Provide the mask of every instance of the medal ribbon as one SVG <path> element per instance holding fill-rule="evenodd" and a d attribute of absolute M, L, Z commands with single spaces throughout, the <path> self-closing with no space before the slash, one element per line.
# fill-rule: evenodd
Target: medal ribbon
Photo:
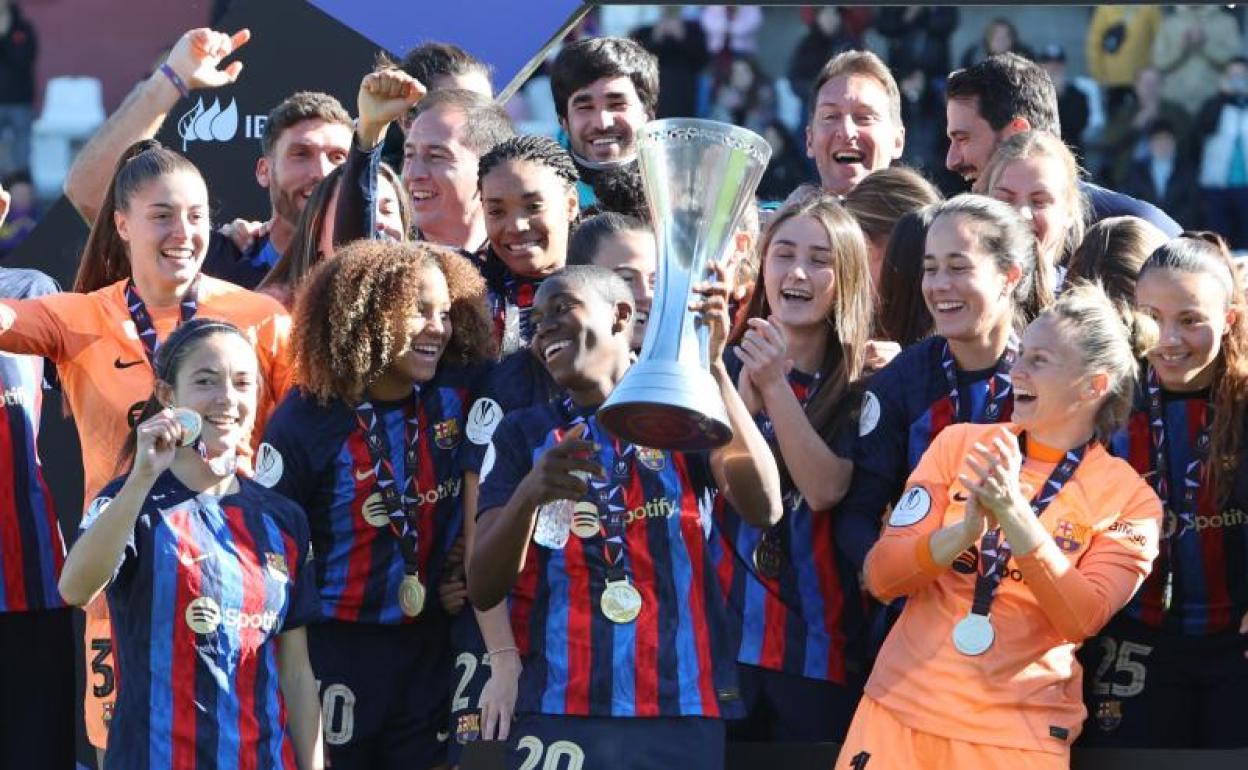
<path fill-rule="evenodd" d="M 1019 343 L 1017 335 L 1011 332 L 1004 351 L 998 360 L 988 384 L 988 402 L 981 422 L 992 423 L 1007 420 L 1012 412 L 1012 387 L 1010 372 L 1016 360 Z M 947 340 L 942 347 L 941 364 L 949 391 L 949 398 L 955 423 L 973 422 L 971 405 L 967 404 L 964 414 L 957 377 L 957 366 Z"/>
<path fill-rule="evenodd" d="M 1012 554 L 1012 547 L 1003 539 L 1001 529 L 997 527 L 987 532 L 981 540 L 977 575 L 971 614 L 987 616 L 1009 560 Z M 1075 473 L 1090 446 L 1090 443 L 1068 451 L 1030 502 L 1032 512 L 1038 519 L 1063 487 Z M 1025 433 L 1019 438 L 1020 448 L 1025 451 Z"/>
<path fill-rule="evenodd" d="M 1212 393 L 1205 411 L 1204 422 L 1197 436 L 1194 456 L 1187 464 L 1184 475 L 1184 485 L 1178 510 L 1174 512 L 1180 525 L 1171 538 L 1163 538 L 1163 546 L 1159 561 L 1165 572 L 1165 586 L 1163 590 L 1163 610 L 1169 609 L 1174 574 L 1173 563 L 1173 540 L 1195 527 L 1197 502 L 1202 484 L 1207 478 L 1208 470 L 1207 461 L 1211 440 Z M 1150 365 L 1147 369 L 1146 380 L 1149 414 L 1150 448 L 1152 452 L 1151 483 L 1166 509 L 1173 509 L 1169 492 L 1169 479 L 1168 450 L 1160 380 Z"/>
<path fill-rule="evenodd" d="M 412 397 L 405 409 L 405 425 L 404 480 L 401 490 L 391 459 L 390 445 L 383 423 L 371 402 L 365 400 L 355 407 L 357 422 L 365 436 L 365 442 L 376 479 L 374 489 L 381 496 L 389 521 L 389 529 L 398 541 L 405 566 L 405 574 L 416 575 L 419 571 L 419 531 L 407 512 L 416 502 L 416 486 L 418 482 L 420 424 L 418 402 L 419 388 L 414 388 Z"/>
<path fill-rule="evenodd" d="M 601 532 L 592 539 L 601 539 L 606 570 L 606 581 L 610 583 L 629 579 L 623 558 L 624 550 L 625 521 L 624 486 L 632 477 L 635 465 L 635 447 L 631 444 L 622 445 L 613 437 L 599 437 L 594 423 L 578 410 L 569 397 L 563 401 L 562 409 L 571 426 L 584 423 L 587 427 L 586 438 L 603 446 L 611 446 L 613 450 L 613 460 L 606 479 L 598 479 L 591 476 L 587 482 L 591 492 L 597 499 L 600 520 L 602 525 Z"/>
<path fill-rule="evenodd" d="M 124 293 L 129 313 L 150 365 L 155 371 L 155 357 L 158 346 L 157 334 L 151 316 L 131 279 L 126 284 Z M 198 305 L 198 296 L 199 278 L 197 275 L 180 301 L 180 324 L 185 323 L 196 316 Z"/>
<path fill-rule="evenodd" d="M 819 390 L 822 379 L 822 373 L 817 371 L 809 382 L 803 373 L 793 370 L 788 375 L 789 383 L 803 411 Z M 776 548 L 782 557 L 787 557 L 790 551 L 787 527 L 779 522 L 763 532 L 755 550 Z M 775 433 L 773 423 L 765 413 L 760 413 L 759 430 L 770 445 L 775 443 Z M 773 452 L 778 453 L 778 449 L 773 446 Z"/>

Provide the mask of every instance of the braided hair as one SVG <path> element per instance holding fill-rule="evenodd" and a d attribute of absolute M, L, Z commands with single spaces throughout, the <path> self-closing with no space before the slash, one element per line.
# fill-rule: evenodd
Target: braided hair
<path fill-rule="evenodd" d="M 519 135 L 503 141 L 481 157 L 479 163 L 478 182 L 479 188 L 487 175 L 495 168 L 508 161 L 526 161 L 542 165 L 550 169 L 569 186 L 575 185 L 580 179 L 571 155 L 556 141 L 547 137 L 535 135 Z"/>

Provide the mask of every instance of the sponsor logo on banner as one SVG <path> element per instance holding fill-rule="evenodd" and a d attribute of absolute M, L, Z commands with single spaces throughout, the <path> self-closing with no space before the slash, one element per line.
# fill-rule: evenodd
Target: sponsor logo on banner
<path fill-rule="evenodd" d="M 210 105 L 206 105 L 201 96 L 194 106 L 180 117 L 177 123 L 177 132 L 182 141 L 182 151 L 186 153 L 188 145 L 192 142 L 229 142 L 239 134 L 240 114 L 236 99 L 231 99 L 226 105 L 222 105 L 219 98 L 214 98 Z M 258 139 L 262 136 L 267 120 L 267 115 L 245 115 L 242 120 L 243 136 L 249 139 Z"/>

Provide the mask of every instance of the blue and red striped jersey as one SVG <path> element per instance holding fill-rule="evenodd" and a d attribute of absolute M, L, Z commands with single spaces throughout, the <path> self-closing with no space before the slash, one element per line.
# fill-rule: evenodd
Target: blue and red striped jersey
<path fill-rule="evenodd" d="M 352 407 L 339 400 L 322 405 L 296 387 L 270 418 L 257 460 L 257 478 L 301 505 L 308 515 L 316 559 L 322 614 L 326 620 L 386 624 L 409 623 L 441 610 L 439 602 L 429 601 L 418 619 L 405 616 L 399 603 L 399 587 L 406 570 L 400 543 L 383 512 L 380 516 L 368 500 L 377 492 L 377 479 L 363 431 Z M 388 440 L 392 466 L 399 477 L 405 473 L 406 423 L 414 415 L 419 429 L 419 452 L 416 470 L 418 499 L 408 514 L 417 525 L 419 575 L 432 599 L 440 578 L 445 555 L 462 529 L 462 475 L 458 469 L 458 457 L 470 395 L 469 373 L 452 369 L 420 387 L 419 398 L 390 403 L 373 401 Z"/>
<path fill-rule="evenodd" d="M 855 577 L 846 573 L 834 546 L 832 511 L 812 511 L 801 494 L 790 482 L 784 492 L 784 515 L 769 533 L 784 554 L 779 571 L 769 575 L 757 571 L 754 556 L 766 532 L 743 521 L 728 504 L 717 508 L 717 522 L 727 544 L 724 551 L 727 558 L 717 562 L 717 572 L 735 619 L 740 621 L 741 643 L 737 661 L 763 668 L 845 685 L 848 641 L 861 633 L 865 610 Z M 788 378 L 796 396 L 803 402 L 816 382 L 813 377 L 793 369 Z M 780 454 L 767 416 L 761 412 L 755 419 L 778 459 Z M 738 358 L 725 356 L 735 382 L 740 369 Z"/>
<path fill-rule="evenodd" d="M 940 430 L 957 422 L 942 361 L 946 340 L 934 335 L 907 348 L 870 380 L 861 408 L 853 480 L 836 513 L 835 537 L 838 547 L 856 574 L 861 570 L 868 550 L 878 537 L 886 508 L 897 499 L 907 478 Z M 1008 394 L 999 414 L 990 420 L 987 413 L 994 368 L 975 371 L 956 371 L 957 388 L 971 423 L 1007 421 L 1012 413 L 1012 393 Z"/>
<path fill-rule="evenodd" d="M 42 404 L 44 361 L 39 357 L 0 353 L 0 466 L 6 475 L 6 482 L 0 489 L 0 612 L 19 612 L 65 607 L 57 586 L 65 555 L 65 545 L 50 492 L 45 482 L 37 450 L 37 442 Z M 24 299 L 58 292 L 56 285 L 48 276 L 33 270 L 0 268 L 0 296 L 12 299 Z"/>
<path fill-rule="evenodd" d="M 1165 425 L 1168 497 L 1164 502 L 1161 550 L 1151 573 L 1123 612 L 1128 616 L 1155 628 L 1164 628 L 1188 636 L 1202 636 L 1237 628 L 1248 609 L 1248 459 L 1241 453 L 1228 500 L 1220 507 L 1208 475 L 1202 472 L 1194 516 L 1187 527 L 1179 518 L 1188 466 L 1196 457 L 1195 444 L 1210 415 L 1207 408 L 1208 392 L 1174 393 L 1162 390 L 1162 409 Z M 1125 459 L 1151 483 L 1154 466 L 1147 395 L 1142 393 L 1125 429 L 1112 442 L 1114 453 Z M 1168 612 L 1164 607 L 1164 594 L 1169 575 L 1172 596 Z"/>
<path fill-rule="evenodd" d="M 106 759 L 110 767 L 160 770 L 235 767 L 296 769 L 295 754 L 286 729 L 285 703 L 280 688 L 276 635 L 314 621 L 318 614 L 306 518 L 295 503 L 241 476 L 237 492 L 219 498 L 194 493 L 167 470 L 158 478 L 139 513 L 132 536 L 106 594 L 110 610 L 118 671 L 118 694 Z M 89 508 L 82 525 L 87 529 L 125 482 L 124 477 L 108 484 Z"/>
<path fill-rule="evenodd" d="M 510 596 L 512 624 L 524 661 L 517 712 L 581 716 L 626 717 L 728 716 L 727 710 L 740 710 L 735 668 L 737 641 L 714 570 L 712 507 L 719 496 L 705 455 L 633 448 L 634 462 L 625 462 L 619 481 L 624 505 L 623 568 L 643 599 L 639 616 L 632 622 L 616 624 L 599 610 L 607 568 L 601 537 L 571 535 L 562 550 L 530 544 L 525 568 Z M 483 464 L 479 510 L 483 514 L 502 507 L 542 453 L 560 440 L 570 423 L 556 402 L 511 413 L 498 426 Z M 612 474 L 622 456 L 612 441 L 600 441 L 599 462 Z M 595 436 L 608 436 L 592 415 L 585 415 Z"/>
<path fill-rule="evenodd" d="M 505 356 L 486 370 L 467 418 L 466 439 L 461 448 L 461 467 L 468 472 L 478 472 L 494 431 L 507 413 L 547 402 L 559 392 L 557 384 L 530 348 L 526 347 Z"/>

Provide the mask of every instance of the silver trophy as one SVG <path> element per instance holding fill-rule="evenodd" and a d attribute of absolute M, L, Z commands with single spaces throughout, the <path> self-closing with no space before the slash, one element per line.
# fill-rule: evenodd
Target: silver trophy
<path fill-rule="evenodd" d="M 698 119 L 668 119 L 649 122 L 637 135 L 637 156 L 658 245 L 657 281 L 654 300 L 640 356 L 598 412 L 599 421 L 615 436 L 640 446 L 679 451 L 700 451 L 729 442 L 732 435 L 725 408 L 709 369 L 709 330 L 689 308 L 692 284 L 708 279 L 707 261 L 722 258 L 768 164 L 771 150 L 765 139 L 751 131 L 728 124 Z"/>

